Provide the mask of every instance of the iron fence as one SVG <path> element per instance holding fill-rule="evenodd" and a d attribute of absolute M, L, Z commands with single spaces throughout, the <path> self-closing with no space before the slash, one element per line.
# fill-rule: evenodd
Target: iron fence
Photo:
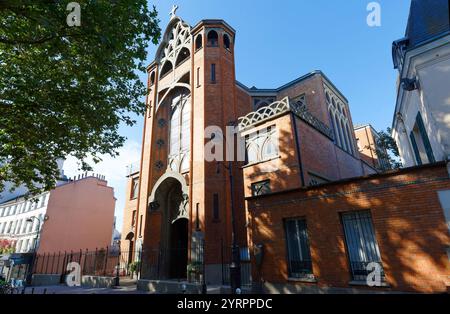
<path fill-rule="evenodd" d="M 206 246 L 202 243 L 191 244 L 189 248 L 185 247 L 165 248 L 161 246 L 135 251 L 120 251 L 109 248 L 98 249 L 94 251 L 82 250 L 77 251 L 37 254 L 32 270 L 32 274 L 52 274 L 61 276 L 60 282 L 64 283 L 66 275 L 70 273 L 69 263 L 76 262 L 80 267 L 81 275 L 119 277 L 129 276 L 139 278 L 153 280 L 169 280 L 186 281 L 199 284 L 214 277 L 217 284 L 230 285 L 230 265 L 232 261 L 232 248 L 222 242 Z M 241 270 L 241 285 L 250 287 L 252 283 L 249 249 L 243 246 L 240 250 Z M 206 256 L 205 262 L 205 252 L 210 252 Z M 203 278 L 205 273 L 207 277 Z"/>
<path fill-rule="evenodd" d="M 122 276 L 128 276 L 138 273 L 138 259 L 141 253 L 140 251 L 125 251 L 113 250 L 108 247 L 93 251 L 83 250 L 77 251 L 37 254 L 33 266 L 33 274 L 48 274 L 61 275 L 61 282 L 63 282 L 66 275 L 72 270 L 68 267 L 69 263 L 76 262 L 80 267 L 81 275 L 102 276 L 116 277 L 117 275 Z"/>

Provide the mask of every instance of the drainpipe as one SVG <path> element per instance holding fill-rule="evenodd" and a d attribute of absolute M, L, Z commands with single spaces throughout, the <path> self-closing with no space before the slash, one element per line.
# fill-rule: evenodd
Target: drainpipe
<path fill-rule="evenodd" d="M 300 141 L 297 128 L 296 118 L 295 114 L 294 114 L 291 109 L 292 128 L 293 126 L 294 133 L 294 137 L 296 148 L 297 155 L 297 159 L 299 167 L 300 176 L 302 187 L 306 186 L 305 185 L 304 175 L 303 170 L 301 158 L 300 145 Z"/>

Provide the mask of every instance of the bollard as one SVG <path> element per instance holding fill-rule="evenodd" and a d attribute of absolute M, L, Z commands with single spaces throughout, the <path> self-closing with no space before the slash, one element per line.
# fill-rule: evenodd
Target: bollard
<path fill-rule="evenodd" d="M 34 286 L 31 291 L 31 294 L 34 294 L 34 288 L 35 290 Z"/>

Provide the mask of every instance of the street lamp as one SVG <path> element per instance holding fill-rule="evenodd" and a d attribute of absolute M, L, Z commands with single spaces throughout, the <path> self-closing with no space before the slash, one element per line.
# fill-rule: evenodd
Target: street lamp
<path fill-rule="evenodd" d="M 228 174 L 230 183 L 231 212 L 231 218 L 232 232 L 231 236 L 232 244 L 232 260 L 229 267 L 230 269 L 230 282 L 232 293 L 235 294 L 239 293 L 241 286 L 241 273 L 240 252 L 238 244 L 237 246 L 236 233 L 236 225 L 234 201 L 233 175 L 232 172 L 232 161 L 228 159 L 228 165 L 222 164 L 224 168 L 228 170 Z M 237 123 L 235 122 L 230 122 L 229 125 L 230 126 L 236 127 Z M 224 139 L 223 133 L 219 133 L 222 135 L 222 139 Z M 234 138 L 232 144 L 230 145 L 234 145 Z"/>
<path fill-rule="evenodd" d="M 40 218 L 33 216 L 32 216 L 28 218 L 27 217 L 26 222 L 33 222 L 33 219 L 36 219 L 38 222 L 38 226 L 34 242 L 32 260 L 30 266 L 28 267 L 26 277 L 25 284 L 30 283 L 31 283 L 32 268 L 33 268 L 35 260 L 37 253 L 37 244 L 40 232 L 41 226 L 43 221 Z M 44 221 L 48 219 L 48 215 L 45 215 L 43 220 L 45 220 Z"/>

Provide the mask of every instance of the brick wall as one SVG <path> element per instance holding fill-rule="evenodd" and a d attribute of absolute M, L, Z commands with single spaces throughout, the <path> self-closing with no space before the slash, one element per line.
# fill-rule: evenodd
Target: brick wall
<path fill-rule="evenodd" d="M 446 292 L 449 284 L 450 266 L 445 250 L 450 244 L 450 239 L 442 209 L 438 199 L 437 191 L 450 189 L 450 182 L 445 164 L 441 163 L 425 167 L 405 169 L 387 174 L 341 181 L 312 188 L 302 189 L 255 198 L 247 198 L 249 221 L 249 233 L 253 244 L 264 243 L 265 253 L 261 268 L 257 268 L 252 255 L 254 282 L 263 282 L 265 286 L 277 286 L 280 293 L 284 287 L 291 286 L 325 289 L 330 287 L 343 288 L 356 288 L 350 285 L 351 278 L 343 229 L 340 217 L 341 213 L 352 211 L 370 210 L 388 287 L 370 288 L 384 291 Z M 289 272 L 286 260 L 286 240 L 283 219 L 301 217 L 306 219 L 311 252 L 313 272 L 317 283 L 306 283 L 289 280 Z"/>

